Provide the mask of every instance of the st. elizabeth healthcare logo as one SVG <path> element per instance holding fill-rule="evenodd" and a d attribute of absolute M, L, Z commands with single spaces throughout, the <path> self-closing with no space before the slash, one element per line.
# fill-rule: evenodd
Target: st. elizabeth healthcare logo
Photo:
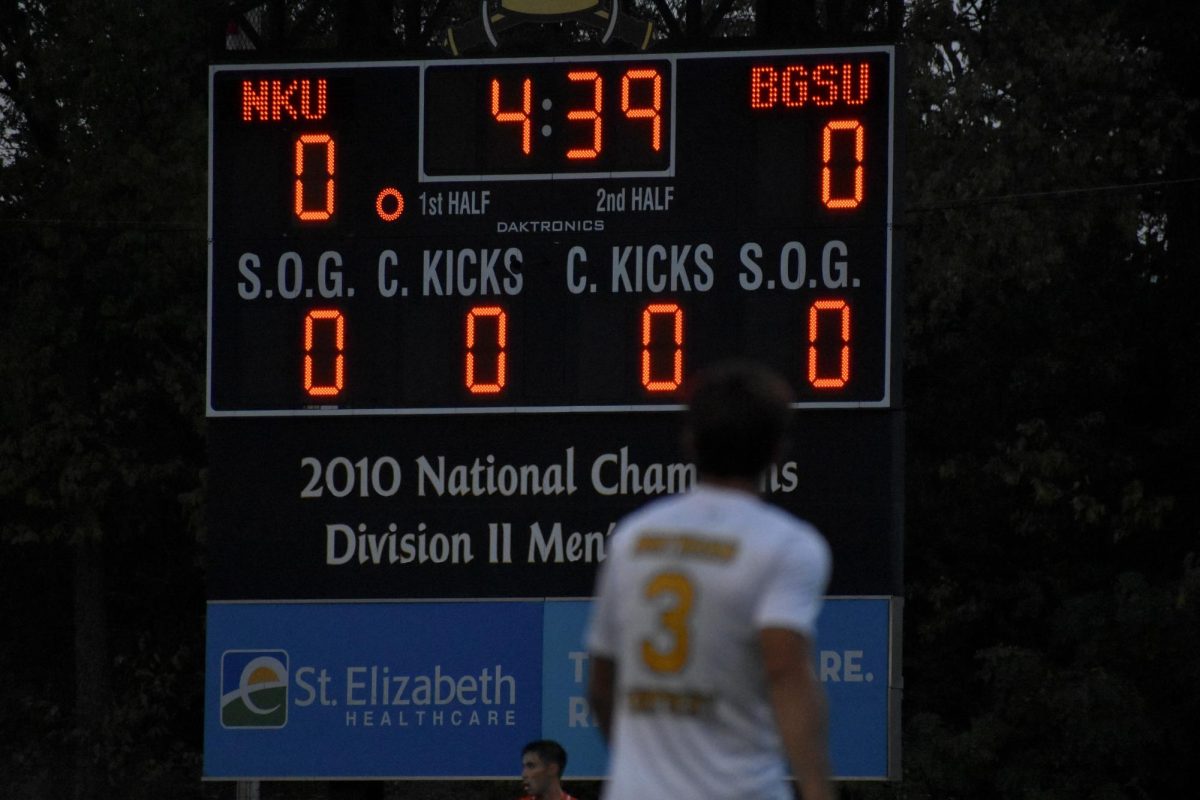
<path fill-rule="evenodd" d="M 288 654 L 281 650 L 231 650 L 223 652 L 221 675 L 221 725 L 226 728 L 281 728 L 286 724 L 288 699 Z"/>

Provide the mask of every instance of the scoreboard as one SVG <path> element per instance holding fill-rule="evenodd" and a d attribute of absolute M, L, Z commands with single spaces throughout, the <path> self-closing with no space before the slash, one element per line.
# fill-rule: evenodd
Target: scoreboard
<path fill-rule="evenodd" d="M 604 775 L 606 754 L 583 700 L 583 631 L 594 578 L 617 520 L 649 500 L 689 488 L 697 473 L 680 455 L 679 436 L 690 375 L 733 356 L 765 362 L 789 380 L 796 397 L 793 442 L 759 487 L 767 499 L 812 522 L 830 542 L 835 566 L 817 654 L 833 709 L 832 756 L 839 777 L 878 778 L 898 775 L 898 653 L 903 460 L 898 355 L 899 272 L 894 260 L 896 51 L 877 46 L 828 49 L 460 60 L 221 65 L 210 68 L 208 411 L 208 619 L 205 776 L 211 778 L 498 777 L 509 773 L 522 743 L 548 735 L 569 747 L 575 776 Z M 401 678 L 436 688 L 414 705 L 394 691 Z"/>
<path fill-rule="evenodd" d="M 739 355 L 767 362 L 789 378 L 803 408 L 888 408 L 892 403 L 893 53 L 879 49 L 476 61 L 217 67 L 213 73 L 209 412 L 212 416 L 640 411 L 679 407 L 688 375 L 711 361 Z"/>
<path fill-rule="evenodd" d="M 678 458 L 678 428 L 689 375 L 720 358 L 743 357 L 766 362 L 788 378 L 796 394 L 796 448 L 763 483 L 769 499 L 814 522 L 831 541 L 837 565 L 832 590 L 850 595 L 899 593 L 899 457 L 896 275 L 893 268 L 895 51 L 887 46 L 843 49 L 448 61 L 217 66 L 211 72 L 209 373 L 213 549 L 210 594 L 217 599 L 587 596 L 612 522 L 650 498 L 685 488 L 695 476 Z M 592 543 L 583 558 L 553 561 L 555 525 Z M 288 570 L 255 569 L 268 553 L 289 553 Z M 449 558 L 406 558 L 424 546 Z"/>

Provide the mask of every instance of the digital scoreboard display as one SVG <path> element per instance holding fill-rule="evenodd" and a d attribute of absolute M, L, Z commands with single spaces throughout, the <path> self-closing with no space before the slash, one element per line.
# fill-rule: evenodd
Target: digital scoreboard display
<path fill-rule="evenodd" d="M 893 401 L 894 282 L 892 273 L 894 50 L 885 46 L 823 50 L 409 62 L 218 66 L 211 71 L 209 414 L 215 416 L 391 415 L 520 412 L 621 412 L 680 407 L 689 375 L 709 363 L 735 355 L 764 361 L 789 378 L 801 408 L 890 408 Z"/>
<path fill-rule="evenodd" d="M 840 777 L 898 775 L 899 619 L 902 592 L 903 424 L 898 369 L 899 269 L 894 270 L 896 49 L 874 46 L 838 49 L 353 63 L 217 65 L 210 68 L 207 591 L 205 778 L 229 779 L 495 778 L 520 742 L 549 737 L 564 742 L 586 775 L 604 776 L 606 755 L 587 714 L 582 653 L 588 600 L 617 522 L 642 504 L 692 488 L 700 476 L 678 446 L 690 375 L 731 356 L 766 362 L 791 382 L 798 407 L 790 440 L 757 485 L 764 499 L 811 522 L 829 541 L 834 564 L 817 652 L 835 714 L 829 740 Z M 505 691 L 439 700 L 446 680 L 467 687 L 489 681 Z M 437 690 L 423 705 L 401 691 L 424 675 Z"/>

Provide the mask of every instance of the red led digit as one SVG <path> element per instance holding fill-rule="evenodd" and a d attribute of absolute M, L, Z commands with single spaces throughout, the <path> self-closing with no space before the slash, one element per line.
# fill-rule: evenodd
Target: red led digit
<path fill-rule="evenodd" d="M 602 150 L 602 121 L 601 117 L 602 107 L 602 79 L 597 71 L 570 71 L 567 78 L 573 82 L 591 82 L 593 89 L 592 109 L 575 109 L 568 112 L 567 119 L 571 121 L 592 121 L 592 148 L 574 148 L 567 151 L 567 159 L 595 159 Z"/>
<path fill-rule="evenodd" d="M 822 201 L 828 209 L 848 209 L 855 208 L 863 201 L 864 192 L 865 129 L 859 120 L 832 120 L 824 126 L 822 137 L 822 154 L 821 193 Z M 832 156 L 834 132 L 851 132 L 854 137 L 854 155 L 856 163 L 853 174 L 853 196 L 833 196 Z"/>
<path fill-rule="evenodd" d="M 466 321 L 466 357 L 465 386 L 473 394 L 497 394 L 503 390 L 506 384 L 506 375 L 507 315 L 500 306 L 479 306 L 471 309 L 468 313 Z M 495 380 L 491 382 L 481 382 L 477 376 L 477 360 L 475 352 L 477 336 L 476 332 L 477 320 L 482 317 L 496 319 L 496 342 L 497 352 L 495 358 Z"/>
<path fill-rule="evenodd" d="M 752 67 L 750 74 L 750 104 L 752 109 L 767 109 L 772 108 L 777 104 L 779 97 L 779 91 L 776 70 L 769 66 Z"/>
<path fill-rule="evenodd" d="M 329 134 L 320 133 L 316 134 L 302 134 L 297 138 L 294 148 L 294 213 L 301 221 L 326 221 L 332 217 L 334 210 L 334 200 L 335 142 Z M 323 206 L 319 208 L 306 208 L 303 175 L 305 169 L 305 153 L 307 148 L 321 146 L 325 155 L 325 181 Z"/>
<path fill-rule="evenodd" d="M 528 77 L 523 80 L 521 110 L 517 111 L 509 110 L 501 111 L 500 84 L 499 79 L 491 79 L 491 113 L 496 121 L 502 123 L 513 123 L 520 124 L 522 129 L 522 152 L 526 155 L 531 154 L 531 138 L 532 82 Z"/>
<path fill-rule="evenodd" d="M 812 82 L 815 86 L 813 91 L 809 93 L 813 103 L 818 106 L 832 106 L 837 102 L 838 88 L 838 66 L 831 64 L 821 64 L 813 68 L 811 75 Z M 816 89 L 824 89 L 824 94 Z"/>
<path fill-rule="evenodd" d="M 345 355 L 345 322 L 343 314 L 338 309 L 314 309 L 307 314 L 304 324 L 304 389 L 309 396 L 328 398 L 340 394 L 344 387 Z M 314 353 L 315 331 L 318 322 L 323 323 L 322 328 L 332 327 L 334 350 L 332 382 L 318 383 L 315 376 Z"/>
<path fill-rule="evenodd" d="M 808 381 L 815 389 L 839 389 L 844 387 L 850 378 L 851 336 L 851 314 L 849 305 L 842 299 L 817 300 L 809 308 L 808 335 L 809 344 L 808 353 Z M 840 325 L 840 333 L 841 343 L 837 377 L 823 376 L 819 375 L 817 340 L 822 316 L 830 317 L 833 313 L 837 313 Z"/>
<path fill-rule="evenodd" d="M 257 88 L 253 82 L 247 80 L 242 82 L 242 118 L 244 122 L 252 122 L 256 116 L 260 120 L 270 120 L 270 82 L 263 80 L 259 80 Z"/>
<path fill-rule="evenodd" d="M 682 383 L 683 373 L 683 350 L 684 334 L 682 309 L 676 303 L 655 303 L 647 306 L 642 313 L 642 361 L 641 378 L 643 386 L 650 392 L 668 392 L 677 390 Z M 669 367 L 669 374 L 665 377 L 653 375 L 651 348 L 653 341 L 653 320 L 655 316 L 670 314 L 672 318 L 673 342 L 674 347 Z"/>
<path fill-rule="evenodd" d="M 841 73 L 842 89 L 842 100 L 849 105 L 863 105 L 869 97 L 869 62 L 861 62 L 858 66 L 858 77 L 859 81 L 857 97 L 853 91 L 854 67 L 850 64 L 843 64 Z"/>
<path fill-rule="evenodd" d="M 808 85 L 806 81 L 806 69 L 800 65 L 792 65 L 785 68 L 783 72 L 782 102 L 785 107 L 796 108 L 804 106 L 808 99 Z"/>
<path fill-rule="evenodd" d="M 621 98 L 621 108 L 626 117 L 632 119 L 651 119 L 651 144 L 654 151 L 661 151 L 662 105 L 662 77 L 657 69 L 633 69 L 626 72 L 622 77 Z M 651 81 L 650 107 L 632 107 L 630 98 L 632 81 Z"/>

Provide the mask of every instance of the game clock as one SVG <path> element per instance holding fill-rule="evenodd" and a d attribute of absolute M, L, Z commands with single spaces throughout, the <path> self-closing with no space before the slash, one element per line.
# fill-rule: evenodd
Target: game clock
<path fill-rule="evenodd" d="M 693 371 L 723 358 L 746 357 L 766 362 L 789 378 L 801 408 L 890 407 L 893 401 L 895 286 L 892 269 L 894 50 L 886 46 L 843 49 L 412 62 L 221 66 L 211 70 L 209 412 L 213 416 L 638 411 L 680 407 Z"/>

